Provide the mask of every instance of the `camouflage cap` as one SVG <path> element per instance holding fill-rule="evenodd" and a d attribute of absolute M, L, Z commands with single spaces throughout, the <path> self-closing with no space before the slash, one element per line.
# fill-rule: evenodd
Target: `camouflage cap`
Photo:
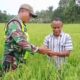
<path fill-rule="evenodd" d="M 28 4 L 22 4 L 19 9 L 19 12 L 22 8 L 23 9 L 29 10 L 30 13 L 33 18 L 37 17 L 37 16 L 34 12 L 32 7 Z"/>

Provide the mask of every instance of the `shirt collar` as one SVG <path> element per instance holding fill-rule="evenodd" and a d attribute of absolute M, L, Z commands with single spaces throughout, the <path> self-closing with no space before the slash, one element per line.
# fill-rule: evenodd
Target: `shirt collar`
<path fill-rule="evenodd" d="M 63 37 L 62 36 L 64 33 L 62 30 L 59 37 Z M 50 35 L 55 37 L 53 33 L 50 33 L 52 34 Z"/>

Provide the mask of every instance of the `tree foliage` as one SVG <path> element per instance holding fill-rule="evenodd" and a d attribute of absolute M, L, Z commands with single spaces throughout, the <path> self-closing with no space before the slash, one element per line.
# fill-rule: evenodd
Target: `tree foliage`
<path fill-rule="evenodd" d="M 76 3 L 76 0 L 60 0 L 59 5 L 59 7 L 58 8 L 54 10 L 53 6 L 49 6 L 47 10 L 44 10 L 38 11 L 35 13 L 39 16 L 35 19 L 32 19 L 31 22 L 42 23 L 48 23 L 55 19 L 56 18 L 61 18 L 62 21 L 66 23 L 79 23 L 80 21 L 80 5 L 79 7 Z M 6 22 L 10 20 L 8 19 L 10 19 L 15 16 L 11 15 L 8 15 L 6 11 L 1 12 L 0 10 L 0 22 Z"/>
<path fill-rule="evenodd" d="M 0 9 L 0 23 L 7 22 L 15 15 L 10 15 L 6 13 L 8 12 L 4 11 L 2 12 Z"/>

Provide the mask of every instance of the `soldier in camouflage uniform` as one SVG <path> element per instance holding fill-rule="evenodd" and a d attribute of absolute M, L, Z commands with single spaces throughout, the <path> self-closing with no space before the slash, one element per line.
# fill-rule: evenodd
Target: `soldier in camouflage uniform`
<path fill-rule="evenodd" d="M 28 39 L 28 36 L 26 32 L 27 32 L 26 26 L 26 22 L 27 24 L 33 16 L 34 19 L 36 16 L 33 12 L 33 10 L 31 6 L 27 4 L 23 4 L 19 9 L 18 16 L 15 18 L 9 21 L 7 25 L 5 33 L 6 35 L 5 46 L 4 55 L 3 68 L 5 71 L 9 71 L 9 69 L 15 70 L 16 69 L 19 62 L 23 63 L 24 61 L 24 59 L 23 58 L 26 52 L 26 51 L 32 53 L 33 55 L 36 51 L 37 52 L 44 54 L 48 52 L 48 49 L 40 48 L 36 47 L 30 43 L 29 42 L 27 39 Z"/>

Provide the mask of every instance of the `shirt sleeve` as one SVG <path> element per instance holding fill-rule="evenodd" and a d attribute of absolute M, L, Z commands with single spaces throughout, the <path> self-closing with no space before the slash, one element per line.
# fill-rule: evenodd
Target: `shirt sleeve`
<path fill-rule="evenodd" d="M 65 48 L 65 50 L 73 50 L 73 46 L 71 37 L 72 36 L 68 35 L 66 37 Z"/>
<path fill-rule="evenodd" d="M 22 30 L 20 28 L 19 24 L 15 22 L 12 22 L 9 26 L 9 33 L 10 35 L 16 43 L 18 45 L 23 49 L 34 53 L 35 52 L 39 49 L 38 48 L 29 43 L 26 38 L 28 37 L 22 32 Z"/>
<path fill-rule="evenodd" d="M 45 46 L 48 48 L 49 48 L 49 38 L 48 37 L 49 36 L 45 37 L 43 44 Z"/>

